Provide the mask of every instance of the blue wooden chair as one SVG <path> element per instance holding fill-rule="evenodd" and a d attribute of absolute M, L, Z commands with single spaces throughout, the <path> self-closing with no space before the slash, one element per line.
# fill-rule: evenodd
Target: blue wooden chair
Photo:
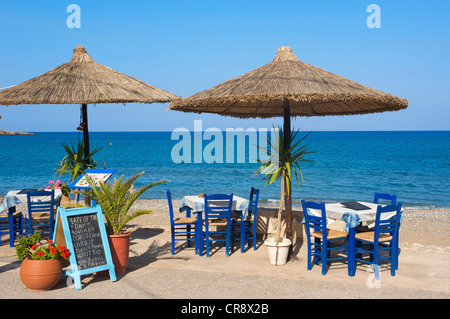
<path fill-rule="evenodd" d="M 378 204 L 380 199 L 381 200 L 390 201 L 391 204 L 396 204 L 397 198 L 398 197 L 394 194 L 392 195 L 384 193 L 378 193 L 376 192 L 374 196 L 374 203 Z M 398 233 L 400 233 L 401 224 L 403 212 L 403 210 L 400 215 L 398 230 Z M 397 249 L 397 253 L 396 255 L 398 260 L 398 256 L 399 252 L 398 250 L 399 244 L 399 236 L 397 236 L 397 241 L 396 245 Z M 398 267 L 398 261 L 396 264 L 396 267 Z"/>
<path fill-rule="evenodd" d="M 356 260 L 362 262 L 371 264 L 380 265 L 380 261 L 387 260 L 391 263 L 391 275 L 395 277 L 395 270 L 397 269 L 398 257 L 398 227 L 402 203 L 385 206 L 378 205 L 375 222 L 375 227 L 374 231 L 363 232 L 355 234 L 355 248 Z M 384 215 L 395 212 L 394 216 L 388 219 Z M 370 256 L 369 260 L 364 259 L 364 254 L 367 255 L 367 252 Z"/>
<path fill-rule="evenodd" d="M 14 212 L 16 211 L 9 213 L 1 213 L 0 216 L 0 246 L 1 244 L 1 235 L 4 234 L 8 234 L 10 238 L 10 246 L 14 244 L 14 240 L 19 237 L 23 235 L 23 214 L 20 212 Z M 13 226 L 11 229 L 9 225 L 9 221 L 10 217 L 9 214 L 12 214 Z M 11 239 L 12 236 L 12 241 Z"/>
<path fill-rule="evenodd" d="M 340 231 L 327 229 L 325 203 L 307 202 L 302 199 L 302 203 L 307 239 L 308 257 L 308 270 L 311 270 L 312 266 L 312 260 L 313 258 L 316 264 L 322 263 L 322 275 L 326 274 L 328 265 L 331 261 L 347 259 L 347 255 L 343 257 L 339 256 L 332 258 L 330 252 L 333 250 L 339 250 L 342 252 L 346 252 L 348 248 L 347 242 L 348 234 Z M 320 210 L 321 216 L 319 217 L 312 214 L 310 209 Z M 343 244 L 336 243 L 336 241 L 344 242 Z M 313 237 L 315 241 L 311 241 Z"/>
<path fill-rule="evenodd" d="M 171 194 L 169 188 L 167 194 L 170 215 L 171 231 L 171 252 L 173 256 L 175 253 L 175 241 L 182 241 L 186 242 L 187 246 L 190 247 L 192 241 L 194 241 L 195 251 L 197 254 L 199 247 L 199 234 L 200 226 L 197 217 L 191 217 L 190 211 L 186 211 L 186 217 L 174 217 Z"/>
<path fill-rule="evenodd" d="M 392 195 L 384 193 L 380 193 L 376 192 L 374 196 L 374 203 L 377 204 L 379 203 L 379 200 L 386 200 L 391 202 L 391 204 L 396 204 L 396 195 Z"/>
<path fill-rule="evenodd" d="M 210 195 L 204 194 L 204 223 L 203 232 L 206 245 L 206 253 L 209 258 L 210 254 L 210 250 L 212 242 L 225 242 L 226 250 L 226 256 L 230 256 L 230 251 L 234 252 L 234 242 L 235 220 L 231 218 L 233 195 L 219 194 Z"/>
<path fill-rule="evenodd" d="M 247 218 L 243 219 L 239 217 L 235 219 L 236 223 L 236 230 L 240 232 L 241 253 L 245 253 L 245 242 L 248 241 L 248 247 L 251 247 L 253 245 L 254 250 L 256 250 L 257 244 L 257 220 L 258 214 L 257 214 L 259 195 L 260 190 L 253 187 L 252 186 L 250 194 Z"/>
<path fill-rule="evenodd" d="M 27 235 L 31 235 L 35 232 L 48 233 L 49 240 L 53 240 L 54 226 L 54 190 L 50 191 L 43 191 L 29 192 L 27 193 L 28 211 L 28 217 L 25 222 L 26 232 Z M 49 196 L 51 200 L 45 201 L 39 201 L 36 197 Z"/>

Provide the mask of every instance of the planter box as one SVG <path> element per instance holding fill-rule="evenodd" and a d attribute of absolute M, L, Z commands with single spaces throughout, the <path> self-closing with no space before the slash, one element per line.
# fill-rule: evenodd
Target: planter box
<path fill-rule="evenodd" d="M 277 224 L 278 208 L 272 208 L 258 207 L 257 234 L 262 236 L 264 239 L 272 237 L 275 237 Z M 292 216 L 293 220 L 292 224 L 293 232 L 293 241 L 302 241 L 306 236 L 305 232 L 304 227 L 301 223 L 303 219 L 303 213 L 301 208 L 294 207 L 292 212 Z M 282 228 L 282 234 L 285 228 L 285 214 L 283 211 L 281 224 Z"/>

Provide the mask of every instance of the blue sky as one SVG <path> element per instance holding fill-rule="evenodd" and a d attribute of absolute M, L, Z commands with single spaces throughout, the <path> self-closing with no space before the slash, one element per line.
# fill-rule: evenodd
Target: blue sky
<path fill-rule="evenodd" d="M 354 116 L 335 116 L 294 119 L 292 125 L 303 130 L 449 130 L 450 109 L 449 105 L 450 1 L 364 1 L 360 0 L 282 1 L 85 1 L 11 1 L 0 0 L 0 27 L 2 40 L 0 46 L 0 88 L 18 84 L 70 60 L 75 45 L 83 45 L 97 62 L 183 97 L 205 90 L 226 80 L 243 74 L 272 61 L 279 46 L 289 45 L 299 59 L 355 81 L 409 100 L 409 107 L 403 111 Z M 195 119 L 203 119 L 203 128 L 270 127 L 281 122 L 280 118 L 247 120 L 203 114 L 199 115 L 165 110 L 170 104 L 116 104 L 89 105 L 89 131 L 171 131 L 179 126 L 193 129 Z M 79 123 L 79 107 L 75 105 L 30 105 L 26 106 L 0 106 L 0 129 L 22 131 L 74 131 Z M 81 7 L 81 29 L 69 29 L 66 24 L 67 6 L 73 2 Z M 367 28 L 367 5 L 377 3 L 381 10 L 381 29 Z"/>

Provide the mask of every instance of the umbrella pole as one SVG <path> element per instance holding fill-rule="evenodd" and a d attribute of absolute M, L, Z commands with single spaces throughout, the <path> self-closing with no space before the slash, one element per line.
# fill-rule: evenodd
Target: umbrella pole
<path fill-rule="evenodd" d="M 286 182 L 285 204 L 286 224 L 286 237 L 292 241 L 293 237 L 292 224 L 292 189 L 291 180 L 289 180 L 285 176 Z M 289 144 L 291 131 L 290 106 L 289 100 L 285 99 L 284 102 L 284 142 L 285 146 Z"/>
<path fill-rule="evenodd" d="M 82 104 L 82 118 L 83 128 L 83 132 L 84 148 L 85 146 L 84 153 L 85 157 L 87 157 L 89 153 L 89 134 L 88 127 L 87 108 L 87 104 Z"/>
<path fill-rule="evenodd" d="M 87 158 L 89 154 L 90 151 L 89 146 L 89 134 L 88 127 L 87 108 L 87 104 L 82 104 L 82 114 L 83 132 L 84 148 L 85 146 L 84 153 L 84 157 Z M 85 205 L 87 206 L 91 206 L 91 201 L 89 197 L 85 196 Z"/>

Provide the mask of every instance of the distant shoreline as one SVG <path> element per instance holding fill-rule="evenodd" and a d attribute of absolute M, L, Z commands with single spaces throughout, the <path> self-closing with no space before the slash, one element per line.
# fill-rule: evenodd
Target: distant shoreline
<path fill-rule="evenodd" d="M 0 136 L 4 136 L 19 135 L 34 135 L 33 133 L 21 132 L 9 131 L 5 131 L 0 129 Z"/>

